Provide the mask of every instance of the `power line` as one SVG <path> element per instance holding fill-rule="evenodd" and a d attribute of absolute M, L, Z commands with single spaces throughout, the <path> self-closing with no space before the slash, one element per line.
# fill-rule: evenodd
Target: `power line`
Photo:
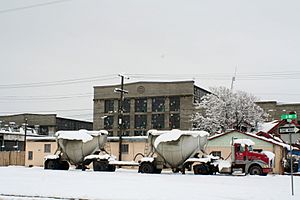
<path fill-rule="evenodd" d="M 132 78 L 139 79 L 144 79 L 148 78 L 153 79 L 167 79 L 165 78 L 174 79 L 189 79 L 220 80 L 229 80 L 232 78 L 232 74 L 228 73 L 208 73 L 204 74 L 182 74 L 178 75 L 162 74 L 126 74 Z M 279 72 L 249 73 L 241 73 L 237 74 L 236 79 L 239 80 L 265 80 L 286 79 L 300 79 L 300 71 L 277 71 Z"/>
<path fill-rule="evenodd" d="M 26 83 L 8 84 L 4 84 L 0 85 L 0 89 L 28 88 L 49 86 L 66 85 L 81 83 L 86 82 L 102 81 L 115 79 L 117 78 L 117 74 L 108 74 L 110 75 L 96 76 L 89 77 L 74 79 L 70 79 L 54 81 L 42 82 Z M 229 80 L 233 76 L 229 73 L 208 73 L 204 74 L 182 74 L 178 75 L 166 74 L 126 74 L 134 79 L 167 79 L 165 78 L 172 79 L 198 79 L 225 80 Z M 236 77 L 237 80 L 268 80 L 273 79 L 271 80 L 278 79 L 300 79 L 300 71 L 282 71 L 280 72 L 252 73 L 239 73 Z"/>
<path fill-rule="evenodd" d="M 22 97 L 18 96 L 12 97 L 14 96 L 8 97 L 1 97 L 0 101 L 39 101 L 60 100 L 72 99 L 79 98 L 85 98 L 94 96 L 92 95 L 77 95 L 75 96 L 69 96 L 53 97 Z"/>
<path fill-rule="evenodd" d="M 30 111 L 26 110 L 28 111 L 22 111 L 14 112 L 8 111 L 4 112 L 6 111 L 2 112 L 4 111 L 0 112 L 1 113 L 16 113 L 14 114 L 21 113 L 45 113 L 49 112 L 47 113 L 56 112 L 71 112 L 75 111 L 73 112 L 78 111 L 89 111 L 94 109 L 86 108 L 82 108 L 80 109 L 67 109 L 51 110 L 42 110 Z"/>
<path fill-rule="evenodd" d="M 115 79 L 118 77 L 115 75 L 105 75 L 103 76 L 97 76 L 82 78 L 74 79 L 70 79 L 55 81 L 41 82 L 27 83 L 9 84 L 0 85 L 0 89 L 5 89 L 24 88 L 42 87 L 49 86 L 66 85 L 82 83 L 87 82 L 102 81 Z"/>
<path fill-rule="evenodd" d="M 63 3 L 69 1 L 73 1 L 71 0 L 54 0 L 56 1 L 51 1 L 43 3 L 36 4 L 25 6 L 21 6 L 19 7 L 6 9 L 0 10 L 0 14 L 2 14 L 6 13 L 19 11 L 38 7 L 43 7 L 55 4 Z"/>

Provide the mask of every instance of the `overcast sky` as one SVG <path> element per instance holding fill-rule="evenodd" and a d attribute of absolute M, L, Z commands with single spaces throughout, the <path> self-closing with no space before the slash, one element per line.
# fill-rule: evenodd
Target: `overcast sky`
<path fill-rule="evenodd" d="M 215 0 L 69 0 L 59 1 L 51 0 L 0 0 L 0 62 L 1 67 L 0 90 L 0 115 L 28 112 L 39 113 L 55 113 L 59 116 L 92 121 L 93 95 L 93 86 L 107 84 L 118 84 L 120 80 L 117 74 L 127 74 L 130 79 L 125 82 L 149 80 L 194 80 L 198 86 L 206 88 L 217 86 L 230 87 L 232 77 L 236 71 L 236 79 L 233 90 L 243 90 L 253 94 L 263 100 L 275 100 L 279 102 L 300 102 L 299 82 L 300 78 L 300 1 L 279 0 Z"/>

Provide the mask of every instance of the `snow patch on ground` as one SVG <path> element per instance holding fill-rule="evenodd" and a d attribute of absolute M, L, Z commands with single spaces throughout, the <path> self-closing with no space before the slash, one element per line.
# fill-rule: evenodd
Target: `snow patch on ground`
<path fill-rule="evenodd" d="M 37 198 L 30 198 L 35 196 L 41 199 L 54 199 L 53 196 L 57 199 L 81 199 L 104 200 L 157 200 L 178 199 L 197 200 L 201 199 L 218 200 L 257 200 L 268 199 L 277 200 L 290 199 L 295 200 L 300 198 L 300 177 L 294 177 L 295 197 L 291 197 L 290 176 L 273 175 L 263 176 L 239 176 L 239 177 L 227 175 L 206 175 L 208 176 L 195 175 L 190 172 L 186 172 L 186 175 L 163 170 L 162 174 L 145 174 L 137 173 L 137 169 L 133 170 L 126 170 L 117 168 L 116 172 L 95 172 L 91 170 L 82 171 L 72 168 L 68 171 L 58 170 L 46 170 L 36 167 L 31 168 L 11 166 L 12 167 L 0 167 L 0 176 L 2 182 L 0 192 L 0 199 L 9 200 L 13 199 L 11 195 L 18 195 L 29 196 L 29 198 L 16 198 L 17 199 L 39 199 Z"/>

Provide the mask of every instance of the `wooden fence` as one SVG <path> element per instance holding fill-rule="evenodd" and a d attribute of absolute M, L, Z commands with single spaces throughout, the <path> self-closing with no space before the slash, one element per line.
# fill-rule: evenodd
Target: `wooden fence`
<path fill-rule="evenodd" d="M 0 166 L 18 165 L 24 166 L 25 164 L 25 151 L 2 151 L 4 152 L 0 152 Z"/>

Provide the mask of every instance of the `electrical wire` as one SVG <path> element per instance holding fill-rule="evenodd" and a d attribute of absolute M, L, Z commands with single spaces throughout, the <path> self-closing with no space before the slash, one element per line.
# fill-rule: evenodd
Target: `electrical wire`
<path fill-rule="evenodd" d="M 100 81 L 111 80 L 118 78 L 117 75 L 115 75 L 109 74 L 111 75 L 97 76 L 89 77 L 77 79 L 70 79 L 55 81 L 42 82 L 26 83 L 8 84 L 0 85 L 0 89 L 5 89 L 24 88 L 43 87 L 48 86 L 67 85 L 88 82 Z"/>
<path fill-rule="evenodd" d="M 56 0 L 54 1 L 49 1 L 44 3 L 34 4 L 26 6 L 23 6 L 12 8 L 0 10 L 0 14 L 2 14 L 6 13 L 19 11 L 23 10 L 30 9 L 38 7 L 43 7 L 55 4 L 63 3 L 69 1 L 73 1 L 71 0 Z"/>
<path fill-rule="evenodd" d="M 25 111 L 20 111 L 16 112 L 8 111 L 5 112 L 5 111 L 0 112 L 1 113 L 45 113 L 49 112 L 47 113 L 56 112 L 66 112 L 81 111 L 87 111 L 92 110 L 94 109 L 86 108 L 82 108 L 78 109 L 67 109 L 51 110 L 37 110 L 27 111 L 29 110 Z"/>

